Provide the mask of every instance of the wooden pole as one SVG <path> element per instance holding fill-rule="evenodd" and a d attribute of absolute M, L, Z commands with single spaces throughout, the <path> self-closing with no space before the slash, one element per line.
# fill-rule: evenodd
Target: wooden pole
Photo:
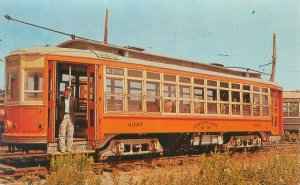
<path fill-rule="evenodd" d="M 108 36 L 108 21 L 109 13 L 109 9 L 106 9 L 105 25 L 104 36 L 104 43 L 107 44 Z"/>
<path fill-rule="evenodd" d="M 272 70 L 270 80 L 272 82 L 274 82 L 275 77 L 276 65 L 276 33 L 273 33 L 273 49 L 272 64 Z"/>

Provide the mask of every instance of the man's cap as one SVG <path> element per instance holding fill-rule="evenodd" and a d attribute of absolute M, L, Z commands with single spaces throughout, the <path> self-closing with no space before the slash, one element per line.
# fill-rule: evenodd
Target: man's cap
<path fill-rule="evenodd" d="M 66 85 L 65 88 L 65 90 L 72 90 L 72 87 L 70 85 Z"/>

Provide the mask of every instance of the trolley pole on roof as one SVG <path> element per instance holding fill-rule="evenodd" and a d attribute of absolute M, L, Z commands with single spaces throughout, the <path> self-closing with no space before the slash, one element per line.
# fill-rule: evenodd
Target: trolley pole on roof
<path fill-rule="evenodd" d="M 109 9 L 106 8 L 106 12 L 105 23 L 104 38 L 104 43 L 107 44 L 108 36 L 108 21 L 109 13 Z"/>
<path fill-rule="evenodd" d="M 77 36 L 75 34 L 71 34 L 59 31 L 45 27 L 30 23 L 16 19 L 11 17 L 10 15 L 6 14 L 4 17 L 9 21 L 14 21 L 24 24 L 35 27 L 49 31 L 57 33 L 64 35 L 70 36 L 72 40 L 73 39 L 77 38 L 85 40 L 91 40 L 83 37 Z"/>
<path fill-rule="evenodd" d="M 272 68 L 270 80 L 272 82 L 274 82 L 275 75 L 276 65 L 276 33 L 273 33 L 273 48 L 272 63 Z"/>

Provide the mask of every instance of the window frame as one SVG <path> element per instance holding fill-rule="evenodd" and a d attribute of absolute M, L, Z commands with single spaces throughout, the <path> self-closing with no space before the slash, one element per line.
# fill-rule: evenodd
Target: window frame
<path fill-rule="evenodd" d="M 231 83 L 229 82 L 219 81 L 219 101 L 218 105 L 219 109 L 219 115 L 222 116 L 228 117 L 231 116 L 231 104 L 230 106 L 231 102 L 230 104 L 231 90 L 230 92 Z M 228 95 L 228 100 L 226 101 L 222 101 L 221 98 L 221 91 L 227 91 Z M 228 114 L 225 113 L 225 114 L 222 113 L 222 109 L 221 108 L 222 104 L 227 104 L 228 106 Z M 228 87 L 221 87 L 222 82 L 223 83 L 228 84 Z"/>
<path fill-rule="evenodd" d="M 18 67 L 10 68 L 6 68 L 5 75 L 5 103 L 8 105 L 15 104 L 19 104 L 21 101 L 22 88 L 19 87 L 21 87 L 23 82 L 21 81 L 22 79 L 20 73 L 20 66 L 16 66 Z M 19 81 L 16 84 L 17 89 L 18 87 L 16 94 L 17 97 L 16 100 L 8 99 L 9 95 L 8 94 L 8 77 L 9 73 L 13 73 L 17 74 L 17 77 L 14 77 Z M 10 84 L 10 88 L 12 88 L 12 84 Z M 12 92 L 12 89 L 11 90 Z"/>
<path fill-rule="evenodd" d="M 183 114 L 192 115 L 193 105 L 192 107 L 193 102 L 192 87 L 192 83 L 193 79 L 191 77 L 183 76 L 178 76 L 178 96 L 177 94 L 178 100 L 178 113 L 182 115 Z M 183 102 L 184 101 L 188 101 L 189 103 L 189 112 L 181 112 L 181 106 L 180 108 L 181 102 L 181 101 Z M 183 94 L 185 93 L 183 93 L 181 98 L 181 93 L 180 91 L 182 86 L 187 87 L 188 87 L 189 91 L 189 97 L 184 97 Z M 185 78 L 189 79 L 189 83 L 181 82 L 180 83 L 180 78 Z M 183 106 L 184 108 L 184 105 Z"/>
<path fill-rule="evenodd" d="M 257 86 L 252 86 L 252 116 L 255 117 L 262 117 L 262 100 L 261 91 L 261 87 Z M 255 107 L 259 107 L 259 115 L 255 115 L 255 111 L 254 113 Z M 258 98 L 259 102 L 257 103 L 255 103 L 254 99 L 255 95 L 258 95 Z M 258 91 L 253 90 L 255 89 L 258 88 Z"/>
<path fill-rule="evenodd" d="M 220 101 L 219 98 L 219 81 L 217 80 L 206 79 L 206 114 L 208 115 L 212 115 L 219 116 L 220 111 L 219 110 Z M 211 90 L 216 90 L 216 100 L 209 100 L 208 97 L 208 92 L 211 88 Z M 216 104 L 216 113 L 209 113 L 209 104 Z M 208 85 L 208 81 L 214 81 L 216 82 L 216 86 L 212 86 Z"/>
<path fill-rule="evenodd" d="M 39 103 L 43 104 L 44 100 L 44 91 L 45 81 L 45 77 L 44 68 L 27 68 L 23 67 L 22 70 L 22 102 L 25 104 L 32 103 L 39 104 Z M 25 90 L 26 73 L 27 72 L 41 72 L 42 74 L 43 79 L 42 90 Z M 42 95 L 42 99 L 40 100 L 25 100 L 25 93 L 41 93 Z"/>
<path fill-rule="evenodd" d="M 111 66 L 104 66 L 103 70 L 104 78 L 104 88 L 103 92 L 104 96 L 104 112 L 107 113 L 125 113 L 127 112 L 126 107 L 126 86 L 127 88 L 126 81 L 126 68 L 122 68 Z M 123 91 L 124 92 L 115 94 L 109 93 L 107 93 L 107 81 L 106 83 L 107 78 L 121 79 L 122 81 L 123 87 Z M 107 101 L 107 97 L 121 97 L 122 99 L 122 111 L 118 110 L 114 111 L 108 110 Z M 110 68 L 116 70 L 123 70 L 123 74 L 107 74 L 107 68 Z"/>
<path fill-rule="evenodd" d="M 178 75 L 162 73 L 162 105 L 163 103 L 162 110 L 163 114 L 169 114 L 171 115 L 178 114 L 179 110 L 178 99 L 179 88 L 178 81 Z M 166 84 L 175 85 L 175 97 L 168 97 L 164 96 L 164 85 Z M 175 112 L 167 112 L 165 111 L 166 101 L 170 101 L 171 102 L 175 101 Z M 165 80 L 165 75 L 168 75 L 175 76 L 175 81 L 171 81 Z M 172 108 L 173 108 L 173 103 L 171 104 Z"/>
<path fill-rule="evenodd" d="M 163 112 L 162 107 L 162 74 L 158 72 L 148 71 L 145 71 L 144 78 L 145 76 L 144 85 L 145 89 L 144 96 L 145 108 L 144 112 L 150 114 L 161 114 Z M 148 111 L 148 107 L 147 100 L 151 99 L 151 98 L 159 100 L 159 111 L 156 112 L 152 111 Z M 158 83 L 159 89 L 159 95 L 151 96 L 153 95 L 148 95 L 148 91 L 147 84 L 150 83 Z M 151 73 L 155 73 L 159 74 L 159 79 L 157 79 L 147 78 L 147 76 L 148 72 Z"/>
<path fill-rule="evenodd" d="M 252 86 L 247 84 L 242 84 L 243 88 L 242 89 L 242 99 L 241 97 L 242 103 L 242 116 L 251 117 L 253 116 L 253 102 L 252 104 L 253 97 Z M 250 115 L 245 115 L 244 112 L 244 106 L 250 106 Z M 249 93 L 249 102 L 245 102 L 244 99 L 244 93 Z M 249 90 L 244 89 L 244 86 L 250 86 Z"/>
<path fill-rule="evenodd" d="M 104 73 L 107 67 L 122 69 L 123 71 L 123 75 L 115 74 L 105 74 L 104 94 L 105 98 L 109 96 L 117 96 L 123 100 L 123 111 L 113 111 L 114 112 L 132 114 L 150 114 L 173 115 L 211 116 L 218 117 L 250 117 L 265 118 L 270 117 L 271 111 L 271 102 L 270 89 L 264 86 L 254 85 L 250 85 L 246 83 L 231 82 L 213 79 L 209 79 L 198 76 L 194 77 L 154 71 L 126 68 L 122 68 L 110 66 L 104 66 Z M 108 78 L 113 78 L 122 80 L 123 88 L 123 92 L 118 94 L 109 94 L 105 92 L 107 87 L 106 80 Z M 139 97 L 142 105 L 141 111 L 129 111 L 129 97 Z M 136 95 L 134 94 L 129 94 L 129 80 L 138 80 L 141 85 L 141 94 Z M 172 97 L 165 96 L 164 86 L 171 85 L 172 87 Z M 133 70 L 140 71 L 139 77 L 128 76 L 128 70 Z M 211 90 L 216 92 L 216 100 L 208 100 L 208 92 Z M 181 93 L 182 88 L 189 88 L 188 96 L 184 97 Z M 203 99 L 196 99 L 196 95 L 197 89 L 202 91 Z M 182 111 L 182 101 L 186 102 L 186 107 L 189 103 L 189 111 Z M 258 115 L 254 117 L 253 110 L 255 106 L 258 106 L 260 110 Z M 215 113 L 210 112 L 210 114 L 208 109 L 210 104 L 216 104 L 211 106 L 216 107 Z M 221 95 L 222 90 L 228 94 L 228 101 L 227 97 L 222 102 Z M 269 108 L 269 115 L 264 116 L 262 111 L 264 107 Z M 235 105 L 239 106 L 239 114 L 234 114 L 233 109 L 234 104 Z M 268 96 L 268 103 L 263 106 L 262 101 L 263 96 Z M 226 104 L 226 114 L 221 112 L 221 104 Z M 235 102 L 233 100 L 234 93 L 239 94 L 239 101 Z M 159 111 L 158 107 L 148 109 L 148 108 L 151 103 L 159 105 Z M 172 101 L 171 105 L 168 104 L 168 109 L 173 112 L 166 111 L 166 101 Z M 247 97 L 249 93 L 250 102 L 244 101 L 245 92 Z M 258 96 L 259 103 L 254 104 L 254 96 Z M 244 114 L 244 109 L 249 107 L 250 109 L 249 114 Z M 156 86 L 149 89 L 148 91 L 148 86 L 152 83 Z M 105 102 L 105 112 L 113 112 L 111 111 L 107 111 L 107 102 Z M 212 85 L 208 85 L 208 81 L 213 81 Z M 254 87 L 260 91 L 258 92 L 254 92 Z M 195 107 L 201 107 L 196 112 Z M 167 74 L 167 79 L 164 78 Z M 146 77 L 150 74 L 149 78 Z"/>
<path fill-rule="evenodd" d="M 192 113 L 193 115 L 202 116 L 206 116 L 207 112 L 207 103 L 206 98 L 207 100 L 206 95 L 207 97 L 206 90 L 206 79 L 202 78 L 194 77 L 192 79 L 192 101 L 193 99 L 192 106 Z M 202 88 L 203 90 L 203 99 L 201 100 L 195 98 L 194 89 L 197 88 Z M 197 103 L 201 103 L 199 104 L 203 103 L 204 112 L 202 113 L 196 113 L 195 110 L 195 104 Z M 195 83 L 195 79 L 199 80 L 203 80 L 203 84 L 197 84 Z"/>
<path fill-rule="evenodd" d="M 270 117 L 271 115 L 271 110 L 270 112 L 271 106 L 271 101 L 270 94 L 270 90 L 269 88 L 261 87 L 261 117 Z M 264 105 L 263 102 L 263 97 L 264 95 L 268 97 L 267 98 L 268 104 Z M 263 111 L 264 108 L 268 108 L 268 115 L 264 115 L 264 111 L 263 113 L 264 109 Z M 263 89 L 267 89 L 269 91 L 267 92 L 263 92 Z"/>

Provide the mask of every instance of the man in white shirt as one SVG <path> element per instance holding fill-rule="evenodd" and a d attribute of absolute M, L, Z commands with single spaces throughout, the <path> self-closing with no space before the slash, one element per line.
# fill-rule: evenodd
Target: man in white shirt
<path fill-rule="evenodd" d="M 75 98 L 71 96 L 72 92 L 72 87 L 68 85 L 66 85 L 64 93 L 64 94 L 65 95 L 60 97 L 58 102 L 59 114 L 59 120 L 61 123 L 59 129 L 59 151 L 63 153 L 67 151 L 68 152 L 72 152 L 73 137 L 74 131 L 75 118 L 75 114 L 77 106 L 77 102 Z"/>

